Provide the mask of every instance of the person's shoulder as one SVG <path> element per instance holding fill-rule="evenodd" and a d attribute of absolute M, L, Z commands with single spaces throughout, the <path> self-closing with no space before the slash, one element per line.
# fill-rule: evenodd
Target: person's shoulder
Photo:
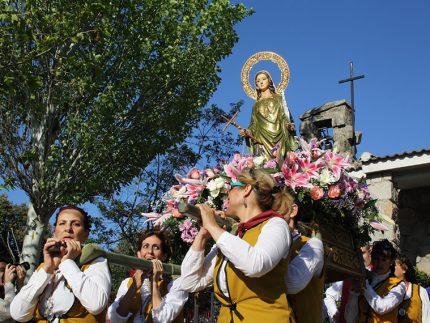
<path fill-rule="evenodd" d="M 312 237 L 310 238 L 308 237 L 306 242 L 306 246 L 307 245 L 313 248 L 313 249 L 317 248 L 319 249 L 323 249 L 323 243 L 321 239 L 316 237 Z"/>
<path fill-rule="evenodd" d="M 268 228 L 277 227 L 281 228 L 289 230 L 288 229 L 288 225 L 287 221 L 283 218 L 279 217 L 272 217 L 267 221 L 265 226 L 264 227 Z"/>

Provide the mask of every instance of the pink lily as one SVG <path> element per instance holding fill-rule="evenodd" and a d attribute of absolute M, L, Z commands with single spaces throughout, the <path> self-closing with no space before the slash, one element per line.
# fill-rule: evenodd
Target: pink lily
<path fill-rule="evenodd" d="M 311 186 L 309 182 L 309 176 L 301 172 L 298 172 L 299 167 L 297 164 L 293 164 L 291 169 L 285 162 L 281 168 L 285 178 L 285 184 L 294 190 L 295 190 L 296 187 L 309 187 Z"/>
<path fill-rule="evenodd" d="M 318 178 L 317 170 L 321 168 L 321 166 L 319 164 L 311 162 L 311 157 L 309 156 L 308 156 L 298 159 L 298 162 L 302 173 L 307 175 L 310 178 Z"/>
<path fill-rule="evenodd" d="M 301 138 L 300 139 L 300 145 L 302 149 L 303 152 L 311 153 L 312 151 L 312 150 L 316 149 L 320 150 L 319 148 L 321 144 L 322 141 L 320 141 L 316 138 L 312 138 L 309 142 L 309 144 L 305 139 Z"/>
<path fill-rule="evenodd" d="M 348 158 L 344 158 L 343 156 L 336 154 L 330 151 L 327 151 L 323 157 L 324 161 L 326 165 L 332 172 L 337 182 L 339 180 L 341 173 L 342 169 L 348 170 L 351 166 L 348 161 Z"/>
<path fill-rule="evenodd" d="M 230 164 L 226 165 L 224 165 L 224 170 L 227 176 L 229 176 L 233 181 L 237 181 L 237 178 L 240 172 L 237 168 Z"/>

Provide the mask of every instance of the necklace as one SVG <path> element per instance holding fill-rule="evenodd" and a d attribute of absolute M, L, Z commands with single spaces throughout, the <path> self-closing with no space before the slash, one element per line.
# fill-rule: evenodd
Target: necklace
<path fill-rule="evenodd" d="M 49 285 L 49 293 L 50 295 L 47 300 L 45 304 L 45 306 L 44 315 L 49 323 L 53 322 L 56 320 L 56 316 L 54 313 L 54 300 L 53 295 L 60 282 L 64 279 L 63 278 L 62 274 L 56 281 L 57 276 L 58 275 L 54 274 Z"/>

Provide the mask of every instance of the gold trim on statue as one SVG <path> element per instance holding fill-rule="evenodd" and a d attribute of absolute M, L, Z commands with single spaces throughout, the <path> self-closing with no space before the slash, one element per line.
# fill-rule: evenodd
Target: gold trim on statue
<path fill-rule="evenodd" d="M 287 63 L 284 58 L 277 54 L 273 52 L 267 51 L 254 53 L 245 63 L 241 71 L 241 80 L 242 86 L 246 94 L 250 97 L 255 100 L 257 99 L 257 94 L 255 89 L 251 85 L 249 81 L 249 77 L 251 70 L 255 64 L 263 60 L 269 60 L 277 64 L 281 72 L 281 80 L 278 85 L 276 89 L 276 93 L 281 93 L 287 88 L 289 81 L 290 76 L 289 67 Z"/>

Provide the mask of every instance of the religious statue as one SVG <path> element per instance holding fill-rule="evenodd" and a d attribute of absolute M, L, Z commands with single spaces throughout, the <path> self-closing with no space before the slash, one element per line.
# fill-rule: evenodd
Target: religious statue
<path fill-rule="evenodd" d="M 248 59 L 243 68 L 241 78 L 244 89 L 248 95 L 256 100 L 252 110 L 251 121 L 249 127 L 240 129 L 240 135 L 246 138 L 248 147 L 249 154 L 256 156 L 264 156 L 270 159 L 279 156 L 285 157 L 288 151 L 294 151 L 297 147 L 295 136 L 295 127 L 283 93 L 288 84 L 289 76 L 289 70 L 286 61 L 280 56 L 272 52 L 261 52 L 255 54 Z M 268 71 L 258 71 L 254 79 L 255 91 L 249 84 L 249 72 L 253 65 L 259 61 L 270 59 L 278 64 L 281 70 L 281 82 L 276 89 L 272 77 Z"/>

